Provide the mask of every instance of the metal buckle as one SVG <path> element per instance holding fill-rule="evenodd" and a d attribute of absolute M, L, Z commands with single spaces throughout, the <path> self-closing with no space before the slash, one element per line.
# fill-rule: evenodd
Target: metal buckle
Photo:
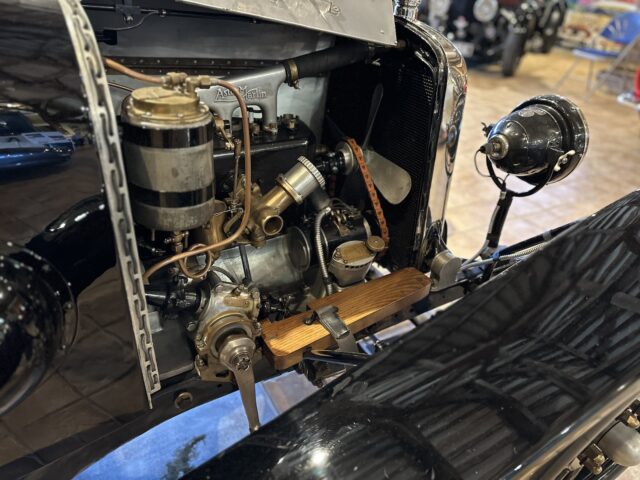
<path fill-rule="evenodd" d="M 338 345 L 339 350 L 347 352 L 358 352 L 357 344 L 354 337 L 343 320 L 338 314 L 338 309 L 332 305 L 327 305 L 314 310 L 313 314 L 309 320 L 309 324 L 317 320 L 330 334 L 334 339 Z"/>

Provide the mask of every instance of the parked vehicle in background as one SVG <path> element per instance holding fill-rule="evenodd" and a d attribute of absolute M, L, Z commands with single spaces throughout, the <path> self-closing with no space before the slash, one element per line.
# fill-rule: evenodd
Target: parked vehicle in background
<path fill-rule="evenodd" d="M 526 50 L 527 41 L 539 37 L 540 51 L 549 52 L 557 37 L 559 28 L 563 21 L 566 4 L 563 0 L 555 0 L 549 1 L 537 0 L 430 0 L 425 5 L 426 11 L 423 18 L 428 24 L 440 30 L 456 45 L 465 58 L 479 62 L 501 61 L 501 69 L 504 76 L 511 76 L 515 73 Z"/>
<path fill-rule="evenodd" d="M 6 109 L 0 108 L 0 169 L 13 169 L 60 163 L 69 160 L 75 149 L 73 141 L 50 126 L 51 130 L 40 130 L 36 128 L 27 116 L 28 112 L 8 108 Z"/>
<path fill-rule="evenodd" d="M 539 50 L 543 53 L 549 53 L 557 41 L 560 29 L 564 22 L 567 10 L 567 5 L 565 0 L 539 0 L 538 20 L 536 28 L 536 35 L 539 46 Z"/>

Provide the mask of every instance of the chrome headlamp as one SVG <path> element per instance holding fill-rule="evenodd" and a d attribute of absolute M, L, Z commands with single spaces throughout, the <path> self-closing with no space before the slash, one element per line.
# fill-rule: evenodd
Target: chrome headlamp
<path fill-rule="evenodd" d="M 532 185 L 543 185 L 561 180 L 569 175 L 581 161 L 588 149 L 588 126 L 580 108 L 567 99 L 556 95 L 542 95 L 530 99 L 524 102 L 493 126 L 488 134 L 487 142 L 484 148 L 489 160 L 499 169 L 509 174 L 514 175 Z"/>
<path fill-rule="evenodd" d="M 476 19 L 480 22 L 485 23 L 493 20 L 498 12 L 499 7 L 498 0 L 476 0 L 476 1 L 473 7 L 473 14 Z"/>

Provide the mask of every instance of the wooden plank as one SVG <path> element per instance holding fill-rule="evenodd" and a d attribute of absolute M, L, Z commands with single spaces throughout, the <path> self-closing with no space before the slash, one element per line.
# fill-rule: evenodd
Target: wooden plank
<path fill-rule="evenodd" d="M 271 360 L 275 368 L 280 370 L 288 368 L 301 361 L 303 351 L 309 348 L 320 349 L 336 345 L 329 333 L 317 322 L 311 325 L 304 324 L 304 320 L 310 317 L 314 309 L 327 305 L 332 305 L 338 308 L 338 313 L 350 330 L 355 333 L 408 307 L 425 297 L 429 292 L 431 282 L 429 278 L 421 272 L 412 268 L 407 268 L 356 286 L 335 294 L 312 301 L 309 305 L 310 311 L 300 313 L 276 322 L 262 321 L 262 337 L 267 348 L 266 354 Z"/>

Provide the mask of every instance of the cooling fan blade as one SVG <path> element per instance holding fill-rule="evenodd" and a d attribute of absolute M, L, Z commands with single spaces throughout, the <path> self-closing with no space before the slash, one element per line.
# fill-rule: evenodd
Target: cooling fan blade
<path fill-rule="evenodd" d="M 368 149 L 363 151 L 373 182 L 380 192 L 383 197 L 390 203 L 396 205 L 402 202 L 408 195 L 411 189 L 412 183 L 410 175 L 403 169 L 371 149 Z"/>
<path fill-rule="evenodd" d="M 362 148 L 364 157 L 373 181 L 383 197 L 390 203 L 396 205 L 402 202 L 408 195 L 411 189 L 412 183 L 411 177 L 408 172 L 383 156 L 374 151 L 369 145 L 370 139 L 377 114 L 382 101 L 383 93 L 383 88 L 381 84 L 378 84 L 374 91 L 368 120 L 367 131 Z"/>

